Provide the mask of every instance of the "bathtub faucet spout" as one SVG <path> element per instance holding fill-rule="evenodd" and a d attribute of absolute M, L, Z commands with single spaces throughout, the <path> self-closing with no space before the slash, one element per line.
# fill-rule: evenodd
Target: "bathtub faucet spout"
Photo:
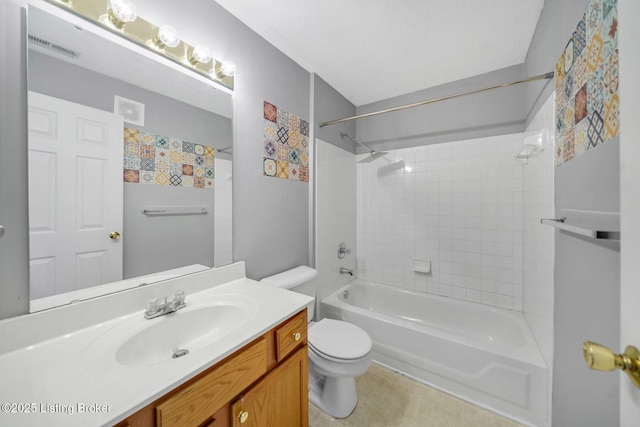
<path fill-rule="evenodd" d="M 353 271 L 352 269 L 348 269 L 344 267 L 341 267 L 340 270 L 340 274 L 348 274 L 352 276 L 353 276 Z"/>

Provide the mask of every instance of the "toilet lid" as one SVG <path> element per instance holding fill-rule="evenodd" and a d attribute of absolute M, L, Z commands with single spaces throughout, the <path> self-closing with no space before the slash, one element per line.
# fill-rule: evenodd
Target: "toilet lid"
<path fill-rule="evenodd" d="M 308 339 L 309 345 L 319 352 L 324 354 L 333 358 L 349 360 L 361 358 L 368 354 L 372 347 L 372 340 L 366 332 L 357 326 L 346 322 L 332 319 L 323 319 L 308 330 Z"/>

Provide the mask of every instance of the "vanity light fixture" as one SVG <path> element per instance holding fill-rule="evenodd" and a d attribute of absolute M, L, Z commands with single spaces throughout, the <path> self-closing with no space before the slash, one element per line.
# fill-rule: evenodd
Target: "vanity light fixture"
<path fill-rule="evenodd" d="M 216 88 L 229 92 L 233 90 L 234 84 L 235 65 L 218 60 L 212 57 L 211 52 L 205 45 L 191 45 L 181 40 L 175 28 L 168 25 L 163 25 L 159 27 L 137 15 L 135 6 L 131 0 L 44 0 L 47 2 L 70 12 L 92 22 L 173 62 L 209 80 Z"/>
<path fill-rule="evenodd" d="M 192 65 L 203 64 L 207 64 L 212 60 L 211 52 L 208 47 L 198 44 L 190 50 L 187 56 L 188 61 Z"/>

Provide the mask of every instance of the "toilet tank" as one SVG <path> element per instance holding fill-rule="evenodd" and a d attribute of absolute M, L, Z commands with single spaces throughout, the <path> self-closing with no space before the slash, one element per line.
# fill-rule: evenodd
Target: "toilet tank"
<path fill-rule="evenodd" d="M 312 297 L 315 299 L 307 305 L 308 313 L 308 322 L 313 319 L 315 311 L 315 300 L 317 288 L 316 278 L 318 274 L 316 270 L 307 266 L 301 266 L 270 276 L 268 276 L 260 280 L 261 283 L 286 289 Z"/>

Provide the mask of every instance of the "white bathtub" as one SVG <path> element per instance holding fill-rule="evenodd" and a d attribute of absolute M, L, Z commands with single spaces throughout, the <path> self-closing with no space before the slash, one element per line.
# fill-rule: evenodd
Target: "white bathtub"
<path fill-rule="evenodd" d="M 373 356 L 374 360 L 440 389 L 529 425 L 544 426 L 546 418 L 547 386 L 547 368 L 523 315 L 519 313 L 463 301 L 399 289 L 357 279 L 321 301 L 321 309 L 328 317 L 347 321 L 359 326 L 369 333 L 373 341 Z"/>

